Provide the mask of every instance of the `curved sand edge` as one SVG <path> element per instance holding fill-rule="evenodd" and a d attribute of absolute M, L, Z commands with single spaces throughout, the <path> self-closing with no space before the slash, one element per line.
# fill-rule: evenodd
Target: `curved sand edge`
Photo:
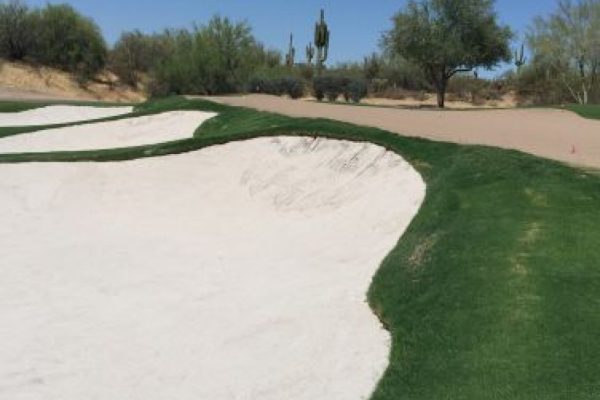
<path fill-rule="evenodd" d="M 52 105 L 24 111 L 12 113 L 0 113 L 0 127 L 33 126 L 38 126 L 77 122 L 100 119 L 127 114 L 133 112 L 133 107 L 129 106 L 108 107 L 78 106 Z"/>
<path fill-rule="evenodd" d="M 72 399 L 88 397 L 130 399 L 336 399 L 366 399 L 387 367 L 389 336 L 367 305 L 365 295 L 374 272 L 417 213 L 425 194 L 425 185 L 416 171 L 397 155 L 375 145 L 319 139 L 281 137 L 257 139 L 208 148 L 194 153 L 116 163 L 36 164 L 0 165 L 0 208 L 4 222 L 0 227 L 1 255 L 5 265 L 0 293 L 0 349 L 4 362 L 0 364 L 1 387 L 5 396 Z"/>
<path fill-rule="evenodd" d="M 164 113 L 105 122 L 101 122 L 39 131 L 0 138 L 0 154 L 41 152 L 94 150 L 129 147 L 167 142 L 192 137 L 196 129 L 207 120 L 216 116 L 216 113 L 197 111 L 173 111 Z"/>
<path fill-rule="evenodd" d="M 247 95 L 245 96 L 207 97 L 207 100 L 237 106 L 241 106 L 298 117 L 325 118 L 384 129 L 401 135 L 466 144 L 485 145 L 523 151 L 534 155 L 572 164 L 596 168 L 600 168 L 600 121 L 585 119 L 569 111 L 553 109 L 476 110 L 464 111 L 410 110 L 388 108 L 331 104 L 297 101 L 266 95 Z"/>

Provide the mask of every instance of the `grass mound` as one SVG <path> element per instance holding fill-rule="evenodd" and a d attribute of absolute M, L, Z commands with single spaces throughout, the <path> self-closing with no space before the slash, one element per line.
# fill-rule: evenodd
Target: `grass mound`
<path fill-rule="evenodd" d="M 402 239 L 386 258 L 374 279 L 368 295 L 370 305 L 393 335 L 393 346 L 389 368 L 373 396 L 375 400 L 422 399 L 590 399 L 600 397 L 600 344 L 595 340 L 600 327 L 600 265 L 600 207 L 600 175 L 518 152 L 477 146 L 463 146 L 403 137 L 384 131 L 320 119 L 297 119 L 202 101 L 172 98 L 140 106 L 134 114 L 152 113 L 181 109 L 194 109 L 219 112 L 219 116 L 200 127 L 193 138 L 161 144 L 114 150 L 12 155 L 0 155 L 0 162 L 57 161 L 114 161 L 181 153 L 216 144 L 268 135 L 299 135 L 372 142 L 402 155 L 422 174 L 428 185 L 427 197 L 420 212 Z"/>

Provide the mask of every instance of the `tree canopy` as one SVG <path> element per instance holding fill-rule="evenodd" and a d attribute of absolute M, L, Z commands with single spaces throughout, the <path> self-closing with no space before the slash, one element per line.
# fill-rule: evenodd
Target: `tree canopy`
<path fill-rule="evenodd" d="M 528 33 L 528 43 L 534 55 L 534 64 L 547 66 L 552 74 L 558 76 L 561 82 L 568 90 L 574 100 L 581 104 L 588 104 L 590 90 L 597 84 L 600 77 L 600 0 L 582 0 L 576 3 L 568 0 L 561 0 L 557 10 L 546 18 L 540 17 L 536 18 Z"/>
<path fill-rule="evenodd" d="M 404 9 L 393 17 L 394 27 L 383 36 L 382 43 L 387 52 L 399 55 L 420 66 L 438 93 L 438 106 L 443 107 L 448 80 L 457 73 L 470 71 L 477 67 L 492 68 L 502 61 L 511 60 L 510 41 L 512 34 L 508 27 L 499 25 L 492 0 L 411 0 Z"/>

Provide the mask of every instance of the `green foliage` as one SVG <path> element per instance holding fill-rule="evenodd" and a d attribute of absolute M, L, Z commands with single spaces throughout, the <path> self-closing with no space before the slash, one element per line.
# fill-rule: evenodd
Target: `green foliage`
<path fill-rule="evenodd" d="M 0 4 L 0 57 L 17 60 L 25 59 L 73 72 L 83 81 L 90 78 L 105 66 L 107 55 L 107 48 L 98 26 L 90 19 L 83 16 L 70 6 L 66 4 L 54 5 L 49 4 L 41 9 L 29 9 L 25 4 L 18 0 L 11 0 L 10 2 Z"/>
<path fill-rule="evenodd" d="M 36 22 L 33 14 L 25 4 L 19 0 L 12 0 L 7 3 L 0 3 L 0 57 L 6 58 L 12 60 L 21 60 L 31 55 L 34 46 Z"/>
<path fill-rule="evenodd" d="M 351 101 L 355 103 L 360 103 L 361 100 L 367 96 L 368 91 L 368 87 L 366 83 L 362 80 L 351 80 L 347 85 L 344 94 L 346 101 Z"/>
<path fill-rule="evenodd" d="M 336 101 L 339 96 L 343 93 L 346 82 L 345 78 L 336 77 L 332 76 L 323 76 L 317 77 L 313 80 L 313 94 L 320 102 L 323 98 L 327 98 L 328 101 Z"/>
<path fill-rule="evenodd" d="M 572 97 L 562 82 L 562 80 L 557 71 L 549 66 L 539 62 L 534 62 L 523 67 L 518 75 L 510 77 L 511 84 L 515 87 L 517 94 L 523 103 L 535 105 L 544 105 L 563 104 L 572 102 Z"/>
<path fill-rule="evenodd" d="M 99 28 L 92 20 L 81 15 L 72 6 L 65 4 L 56 5 L 48 4 L 38 14 L 37 32 L 35 59 L 44 64 L 58 67 L 75 73 L 80 77 L 84 79 L 91 77 L 105 66 L 107 55 L 107 48 Z"/>
<path fill-rule="evenodd" d="M 572 100 L 580 104 L 587 104 L 594 95 L 600 97 L 600 40 L 598 34 L 600 30 L 600 0 L 582 0 L 576 3 L 564 0 L 560 0 L 558 9 L 545 18 L 541 17 L 536 18 L 529 30 L 528 38 L 528 44 L 533 53 L 533 63 L 542 66 L 550 71 L 568 92 Z"/>
<path fill-rule="evenodd" d="M 388 53 L 400 55 L 409 61 L 421 67 L 426 77 L 438 93 L 438 105 L 442 108 L 448 80 L 458 72 L 471 70 L 477 67 L 491 68 L 502 61 L 509 61 L 511 57 L 509 42 L 512 34 L 509 28 L 499 25 L 493 7 L 493 0 L 424 0 L 419 2 L 411 0 L 403 11 L 394 16 L 394 28 L 384 35 L 383 44 Z"/>
<path fill-rule="evenodd" d="M 352 78 L 345 76 L 327 75 L 313 79 L 313 94 L 318 101 L 322 101 L 325 97 L 329 102 L 335 102 L 342 95 L 346 101 L 352 101 L 356 103 L 360 102 L 367 94 L 368 89 L 364 80 Z"/>
<path fill-rule="evenodd" d="M 268 63 L 272 65 L 279 62 L 280 56 L 272 52 L 268 52 L 255 40 L 250 28 L 245 22 L 234 23 L 227 18 L 216 17 L 212 18 L 207 25 L 197 27 L 191 31 L 187 30 L 169 31 L 163 35 L 169 47 L 168 56 L 160 61 L 152 70 L 153 82 L 151 89 L 153 95 L 180 94 L 214 94 L 240 92 L 258 69 Z"/>
<path fill-rule="evenodd" d="M 376 78 L 380 76 L 381 70 L 382 72 L 383 63 L 379 55 L 374 53 L 370 56 L 364 58 L 363 67 L 365 80 L 371 81 Z"/>
<path fill-rule="evenodd" d="M 250 80 L 248 87 L 248 91 L 252 93 L 258 93 L 269 94 L 279 96 L 286 94 L 293 99 L 301 98 L 304 94 L 305 88 L 304 82 L 300 79 L 295 77 L 287 76 L 286 77 L 276 78 L 260 78 L 256 77 Z"/>
<path fill-rule="evenodd" d="M 160 35 L 145 35 L 137 31 L 127 32 L 123 33 L 114 46 L 109 57 L 109 65 L 111 69 L 121 80 L 121 81 L 134 87 L 140 82 L 140 73 L 148 73 L 157 62 L 157 60 L 162 60 L 168 56 L 168 50 L 163 39 Z"/>

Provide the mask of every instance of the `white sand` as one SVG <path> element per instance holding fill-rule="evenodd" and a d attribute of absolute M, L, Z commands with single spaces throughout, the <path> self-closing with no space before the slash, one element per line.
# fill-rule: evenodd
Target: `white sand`
<path fill-rule="evenodd" d="M 121 147 L 130 147 L 165 142 L 192 137 L 194 132 L 202 123 L 216 115 L 215 113 L 196 111 L 173 111 L 154 115 L 61 128 L 51 129 L 24 134 L 0 138 L 0 153 L 16 153 L 105 149 Z"/>
<path fill-rule="evenodd" d="M 367 398 L 384 372 L 389 352 L 389 337 L 365 302 L 365 294 L 375 271 L 417 212 L 426 191 L 421 177 L 400 157 L 374 145 L 305 138 L 265 138 L 219 146 L 181 155 L 119 163 L 100 163 L 0 165 L 0 257 L 3 266 L 0 287 L 0 399 L 80 400 L 85 399 L 206 400 L 338 400 Z"/>
<path fill-rule="evenodd" d="M 55 106 L 49 106 L 13 113 L 0 113 L 0 126 L 4 127 L 9 126 L 30 126 L 60 124 L 99 119 L 131 113 L 134 108 L 130 106 L 108 107 L 78 106 L 69 106 L 57 105 Z"/>

